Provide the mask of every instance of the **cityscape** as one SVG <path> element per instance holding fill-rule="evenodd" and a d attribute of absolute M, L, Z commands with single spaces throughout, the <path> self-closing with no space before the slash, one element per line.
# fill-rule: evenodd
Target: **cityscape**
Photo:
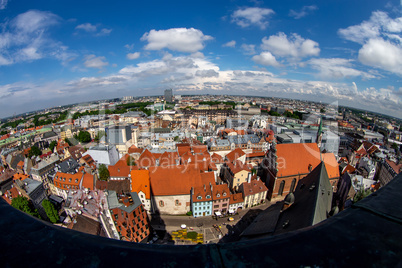
<path fill-rule="evenodd" d="M 0 200 L 2 243 L 6 266 L 116 266 L 121 264 L 176 267 L 221 267 L 295 266 L 312 267 L 362 266 L 391 267 L 400 265 L 402 232 L 399 200 L 402 187 L 402 4 L 401 0 L 379 1 L 333 1 L 319 2 L 237 0 L 226 2 L 202 1 L 198 2 L 160 1 L 118 3 L 78 1 L 0 1 Z M 82 254 L 78 259 L 73 250 Z"/>
<path fill-rule="evenodd" d="M 128 96 L 122 98 L 47 109 L 10 118 L 3 123 L 0 140 L 2 165 L 1 188 L 2 197 L 11 205 L 39 218 L 67 228 L 113 239 L 140 243 L 181 245 L 185 244 L 234 242 L 279 234 L 314 225 L 343 210 L 386 185 L 402 171 L 401 144 L 401 120 L 369 112 L 334 105 L 286 99 L 220 95 L 201 95 L 187 96 L 175 95 L 172 89 L 166 89 L 161 96 L 136 98 Z M 269 225 L 264 224 L 263 218 L 270 218 Z M 325 198 L 319 195 L 321 191 L 326 193 Z M 300 217 L 300 208 L 304 213 L 304 217 Z"/>

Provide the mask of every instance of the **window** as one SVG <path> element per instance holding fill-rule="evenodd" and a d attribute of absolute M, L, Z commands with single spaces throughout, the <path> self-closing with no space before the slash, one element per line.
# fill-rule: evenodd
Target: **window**
<path fill-rule="evenodd" d="M 214 208 L 219 208 L 219 205 L 214 205 Z"/>
<path fill-rule="evenodd" d="M 227 203 L 223 203 L 225 204 L 222 204 L 222 207 L 227 207 Z"/>
<path fill-rule="evenodd" d="M 164 206 L 164 202 L 162 201 L 163 200 L 159 201 L 159 206 L 162 207 Z"/>
<path fill-rule="evenodd" d="M 226 192 L 225 193 L 224 191 L 223 196 L 226 196 Z"/>
<path fill-rule="evenodd" d="M 296 179 L 295 177 L 292 181 L 290 189 L 290 192 L 294 192 L 294 190 L 296 183 Z"/>
<path fill-rule="evenodd" d="M 212 197 L 209 195 L 206 196 L 207 200 L 208 199 Z"/>
<path fill-rule="evenodd" d="M 201 196 L 197 196 L 197 199 L 200 200 L 203 198 Z"/>
<path fill-rule="evenodd" d="M 286 181 L 282 180 L 279 187 L 278 195 L 282 195 L 283 193 L 284 188 L 285 184 L 285 182 Z"/>
<path fill-rule="evenodd" d="M 180 205 L 179 200 L 175 200 L 175 205 L 178 206 Z"/>
<path fill-rule="evenodd" d="M 220 196 L 219 192 L 217 195 L 218 199 Z"/>

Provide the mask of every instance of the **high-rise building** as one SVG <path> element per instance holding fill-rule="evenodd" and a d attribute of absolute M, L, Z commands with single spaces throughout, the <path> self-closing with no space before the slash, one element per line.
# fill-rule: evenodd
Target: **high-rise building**
<path fill-rule="evenodd" d="M 166 102 L 172 102 L 173 100 L 173 94 L 172 89 L 166 89 L 164 92 L 164 97 Z"/>

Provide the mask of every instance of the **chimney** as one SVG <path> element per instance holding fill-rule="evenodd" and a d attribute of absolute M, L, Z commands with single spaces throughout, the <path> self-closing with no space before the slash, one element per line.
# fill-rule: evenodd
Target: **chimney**
<path fill-rule="evenodd" d="M 247 182 L 250 183 L 251 181 L 251 173 L 248 173 Z"/>
<path fill-rule="evenodd" d="M 213 191 L 213 187 L 211 183 L 210 182 L 211 194 Z"/>
<path fill-rule="evenodd" d="M 204 192 L 206 192 L 206 185 L 204 183 Z"/>

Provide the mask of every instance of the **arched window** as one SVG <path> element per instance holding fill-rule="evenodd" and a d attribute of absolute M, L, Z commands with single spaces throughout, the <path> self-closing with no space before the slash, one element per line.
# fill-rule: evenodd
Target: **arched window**
<path fill-rule="evenodd" d="M 283 193 L 284 188 L 285 184 L 285 182 L 286 181 L 282 180 L 279 187 L 278 195 L 280 195 L 280 197 Z"/>
<path fill-rule="evenodd" d="M 294 190 L 296 183 L 296 179 L 295 177 L 292 181 L 290 189 L 290 192 L 294 192 Z"/>
<path fill-rule="evenodd" d="M 159 206 L 162 207 L 164 206 L 164 202 L 162 201 L 163 200 L 159 201 Z"/>

